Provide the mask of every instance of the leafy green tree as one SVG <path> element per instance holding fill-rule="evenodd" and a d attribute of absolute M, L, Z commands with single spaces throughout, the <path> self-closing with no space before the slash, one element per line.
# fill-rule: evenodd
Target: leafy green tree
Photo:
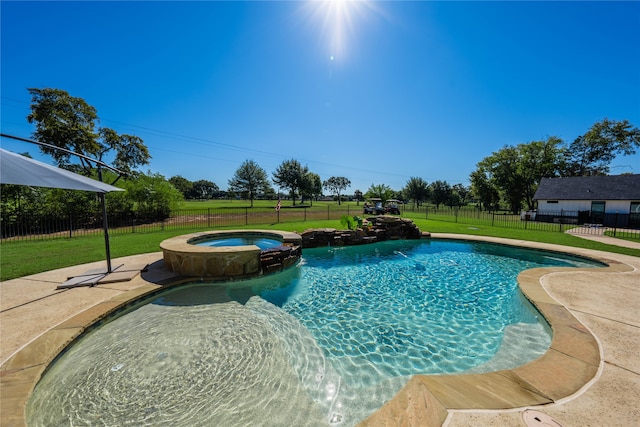
<path fill-rule="evenodd" d="M 189 198 L 193 191 L 193 183 L 187 179 L 179 175 L 169 178 L 168 182 L 173 185 L 176 189 L 182 193 L 185 198 Z"/>
<path fill-rule="evenodd" d="M 262 197 L 267 200 L 274 200 L 278 197 L 277 196 L 275 189 L 271 186 L 269 182 L 267 180 L 267 186 L 262 194 Z"/>
<path fill-rule="evenodd" d="M 279 188 L 289 189 L 291 198 L 295 207 L 295 200 L 297 192 L 301 189 L 304 184 L 305 177 L 309 171 L 307 167 L 303 167 L 297 160 L 292 159 L 283 161 L 273 174 L 273 181 Z"/>
<path fill-rule="evenodd" d="M 480 165 L 477 170 L 472 172 L 470 176 L 471 184 L 471 191 L 480 203 L 481 207 L 487 210 L 495 210 L 498 208 L 500 201 L 500 195 L 499 190 L 485 171 Z"/>
<path fill-rule="evenodd" d="M 404 200 L 404 194 L 402 190 L 394 190 L 392 194 L 392 199 L 400 200 Z"/>
<path fill-rule="evenodd" d="M 481 161 L 477 165 L 477 170 L 471 175 L 471 179 L 474 191 L 486 206 L 487 201 L 490 206 L 495 204 L 493 199 L 496 191 L 500 194 L 500 198 L 505 201 L 513 213 L 520 212 L 524 202 L 529 210 L 534 208 L 533 198 L 542 177 L 556 177 L 564 167 L 565 155 L 566 150 L 561 139 L 552 136 L 542 141 L 535 141 L 515 146 L 506 146 Z"/>
<path fill-rule="evenodd" d="M 114 158 L 112 166 L 126 173 L 131 173 L 139 166 L 147 164 L 151 156 L 141 138 L 131 135 L 119 135 L 112 129 L 96 126 L 99 121 L 96 109 L 85 102 L 84 99 L 70 96 L 65 90 L 47 88 L 43 89 L 31 88 L 28 90 L 32 97 L 31 112 L 27 117 L 28 122 L 36 125 L 33 136 L 36 140 L 102 161 L 105 154 L 112 152 Z M 44 153 L 52 156 L 60 167 L 68 168 L 75 161 L 79 161 L 82 169 L 86 175 L 95 166 L 90 162 L 67 153 L 53 148 L 41 146 L 40 150 Z"/>
<path fill-rule="evenodd" d="M 403 192 L 407 198 L 413 201 L 414 208 L 416 205 L 419 207 L 421 203 L 427 199 L 429 195 L 429 186 L 427 182 L 423 179 L 418 177 L 410 177 L 405 186 Z"/>
<path fill-rule="evenodd" d="M 322 182 L 319 175 L 312 172 L 308 172 L 304 177 L 302 186 L 301 191 L 302 197 L 311 200 L 311 207 L 313 204 L 313 200 L 320 196 L 322 193 Z"/>
<path fill-rule="evenodd" d="M 354 192 L 354 197 L 356 200 L 356 204 L 359 205 L 359 202 L 363 200 L 363 194 L 361 190 L 357 189 Z"/>
<path fill-rule="evenodd" d="M 57 216 L 61 218 L 70 215 L 77 224 L 83 226 L 101 225 L 102 217 L 102 209 L 99 196 L 91 192 L 51 188 L 46 193 L 46 200 L 41 214 Z M 132 203 L 128 200 L 126 192 L 106 193 L 107 207 L 108 213 L 121 212 L 127 212 L 131 210 Z M 118 176 L 109 170 L 104 170 L 102 174 L 105 182 L 114 182 Z M 98 170 L 92 169 L 88 175 L 92 179 L 98 179 Z M 108 195 L 117 193 L 120 196 L 114 200 L 118 202 L 111 203 Z M 123 180 L 120 180 L 116 185 L 121 187 Z"/>
<path fill-rule="evenodd" d="M 478 164 L 481 169 L 488 172 L 490 178 L 500 190 L 501 196 L 508 205 L 512 213 L 517 213 L 521 210 L 526 183 L 522 175 L 522 167 L 520 155 L 518 148 L 513 146 L 506 146 L 492 155 L 484 159 Z"/>
<path fill-rule="evenodd" d="M 0 217 L 3 224 L 9 224 L 16 220 L 33 217 L 43 213 L 47 198 L 50 189 L 39 187 L 31 187 L 19 185 L 7 184 L 0 184 Z"/>
<path fill-rule="evenodd" d="M 200 180 L 193 182 L 191 196 L 196 199 L 202 199 L 206 200 L 214 198 L 219 191 L 219 187 L 214 183 L 210 181 L 206 180 Z"/>
<path fill-rule="evenodd" d="M 470 189 L 462 184 L 458 183 L 453 185 L 451 191 L 451 195 L 449 205 L 451 207 L 458 206 L 456 207 L 461 207 L 466 205 L 468 201 L 470 194 Z"/>
<path fill-rule="evenodd" d="M 333 194 L 337 195 L 339 206 L 341 203 L 341 192 L 347 189 L 351 184 L 350 180 L 345 177 L 337 177 L 333 176 L 323 182 L 323 187 L 328 190 Z"/>
<path fill-rule="evenodd" d="M 575 139 L 567 151 L 567 167 L 564 172 L 564 176 L 576 176 L 605 175 L 609 173 L 611 162 L 619 155 L 633 155 L 640 146 L 640 129 L 633 127 L 627 120 L 617 121 L 606 119 L 596 123 L 584 134 Z"/>
<path fill-rule="evenodd" d="M 384 184 L 371 184 L 371 185 L 365 194 L 365 198 L 380 198 L 384 204 L 388 199 L 393 198 L 393 190 L 388 185 Z"/>
<path fill-rule="evenodd" d="M 0 184 L 0 214 L 4 225 L 9 224 L 13 218 L 26 217 L 33 216 L 39 214 L 48 189 L 9 184 Z M 32 158 L 30 154 L 25 152 L 20 154 L 24 157 Z"/>
<path fill-rule="evenodd" d="M 116 202 L 118 197 L 126 197 L 131 204 L 134 212 L 143 220 L 156 220 L 168 218 L 173 210 L 177 209 L 179 205 L 184 199 L 183 195 L 161 175 L 148 172 L 147 174 L 141 173 L 134 179 L 130 179 L 122 181 L 118 181 L 117 185 L 125 189 L 125 192 L 116 192 L 107 194 L 109 203 Z"/>
<path fill-rule="evenodd" d="M 533 198 L 540 182 L 541 178 L 545 177 L 549 178 L 558 176 L 563 168 L 566 154 L 566 150 L 563 145 L 563 141 L 559 138 L 552 136 L 542 141 L 533 141 L 526 144 L 520 144 L 516 147 L 519 154 L 520 162 L 518 173 L 522 181 L 522 195 L 528 209 L 532 210 L 535 206 Z"/>
<path fill-rule="evenodd" d="M 267 193 L 270 188 L 266 171 L 255 162 L 252 160 L 245 160 L 236 171 L 233 177 L 228 182 L 228 184 L 230 191 L 246 194 L 251 206 L 253 208 L 254 200 L 259 193 Z"/>
<path fill-rule="evenodd" d="M 440 204 L 446 204 L 450 200 L 451 194 L 451 186 L 445 181 L 438 180 L 429 185 L 431 196 L 431 200 L 436 206 L 438 209 Z"/>

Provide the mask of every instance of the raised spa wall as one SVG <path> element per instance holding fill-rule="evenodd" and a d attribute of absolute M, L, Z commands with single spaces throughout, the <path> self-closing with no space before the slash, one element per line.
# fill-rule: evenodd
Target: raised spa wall
<path fill-rule="evenodd" d="M 301 236 L 295 233 L 282 231 L 260 230 L 238 230 L 234 231 L 209 231 L 179 236 L 165 240 L 159 245 L 163 251 L 164 264 L 169 270 L 182 275 L 217 280 L 240 279 L 280 271 L 297 263 L 301 256 Z M 261 250 L 257 245 L 231 246 L 196 246 L 198 242 L 210 239 L 236 237 L 248 235 L 257 235 L 282 241 L 282 245 L 271 249 Z"/>
<path fill-rule="evenodd" d="M 301 235 L 293 232 L 270 230 L 235 230 L 209 231 L 179 236 L 165 240 L 161 244 L 165 266 L 171 271 L 186 276 L 218 280 L 241 279 L 281 271 L 296 264 L 301 258 L 303 248 L 357 245 L 387 240 L 408 239 L 418 239 L 425 236 L 410 219 L 382 215 L 370 217 L 364 220 L 362 226 L 354 230 L 339 230 L 331 228 L 313 229 L 305 230 Z M 281 246 L 264 250 L 255 245 L 235 246 L 197 246 L 198 242 L 218 238 L 238 237 L 247 235 L 271 238 L 282 241 Z"/>

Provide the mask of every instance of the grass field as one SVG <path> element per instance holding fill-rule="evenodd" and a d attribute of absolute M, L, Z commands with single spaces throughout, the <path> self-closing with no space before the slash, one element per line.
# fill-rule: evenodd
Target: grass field
<path fill-rule="evenodd" d="M 11 242 L 0 243 L 0 280 L 7 280 L 46 271 L 105 259 L 104 237 L 100 235 L 83 237 Z M 405 216 L 412 219 L 421 230 L 437 233 L 446 233 L 480 235 L 550 243 L 620 253 L 640 257 L 640 250 L 617 247 L 587 240 L 564 233 L 493 227 L 491 225 L 463 224 L 447 221 L 438 221 L 431 219 L 425 219 L 419 215 L 406 214 Z M 112 258 L 160 251 L 159 243 L 170 237 L 203 230 L 201 227 L 191 230 L 178 230 L 123 234 L 115 235 L 110 237 Z M 345 229 L 339 220 L 321 220 L 272 224 L 252 225 L 247 227 L 235 226 L 231 228 L 250 228 L 273 229 L 300 232 L 310 228 L 327 228 Z M 326 209 L 326 204 L 317 207 Z"/>
<path fill-rule="evenodd" d="M 237 208 L 250 207 L 250 202 L 247 200 L 204 200 L 200 201 L 192 200 L 181 202 L 179 209 L 198 209 Z M 326 209 L 326 206 L 337 207 L 338 203 L 334 201 L 305 201 L 303 205 L 297 199 L 295 207 L 306 206 L 311 208 Z M 277 200 L 254 200 L 254 207 L 259 208 L 275 208 Z M 294 207 L 293 203 L 291 200 L 281 200 L 283 210 Z M 362 206 L 363 202 L 358 203 L 354 202 L 341 202 L 341 206 Z"/>

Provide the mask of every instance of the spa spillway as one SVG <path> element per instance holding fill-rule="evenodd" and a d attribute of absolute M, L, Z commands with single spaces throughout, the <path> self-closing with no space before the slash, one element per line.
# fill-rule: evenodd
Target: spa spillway
<path fill-rule="evenodd" d="M 302 238 L 298 234 L 284 231 L 262 230 L 224 230 L 222 231 L 209 231 L 183 235 L 165 240 L 160 244 L 165 265 L 171 271 L 186 276 L 224 280 L 244 278 L 281 270 L 295 264 L 300 259 Z"/>

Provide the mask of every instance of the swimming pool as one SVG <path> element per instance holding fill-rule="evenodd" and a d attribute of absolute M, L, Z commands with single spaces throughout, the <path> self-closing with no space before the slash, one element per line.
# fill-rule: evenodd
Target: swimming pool
<path fill-rule="evenodd" d="M 200 241 L 194 244 L 198 246 L 209 246 L 216 247 L 233 246 L 256 245 L 262 250 L 277 247 L 282 245 L 282 241 L 277 239 L 257 235 L 255 236 L 222 237 L 221 237 Z"/>
<path fill-rule="evenodd" d="M 522 364 L 543 353 L 549 344 L 548 328 L 537 320 L 537 312 L 521 297 L 514 279 L 521 269 L 551 265 L 594 266 L 584 260 L 548 253 L 487 244 L 440 241 L 396 241 L 358 247 L 305 250 L 302 266 L 268 278 L 235 283 L 229 286 L 194 285 L 177 288 L 90 333 L 53 365 L 36 389 L 28 406 L 29 425 L 88 424 L 99 421 L 106 424 L 245 425 L 260 423 L 271 425 L 353 425 L 381 406 L 400 389 L 410 375 L 417 373 L 484 371 Z"/>

